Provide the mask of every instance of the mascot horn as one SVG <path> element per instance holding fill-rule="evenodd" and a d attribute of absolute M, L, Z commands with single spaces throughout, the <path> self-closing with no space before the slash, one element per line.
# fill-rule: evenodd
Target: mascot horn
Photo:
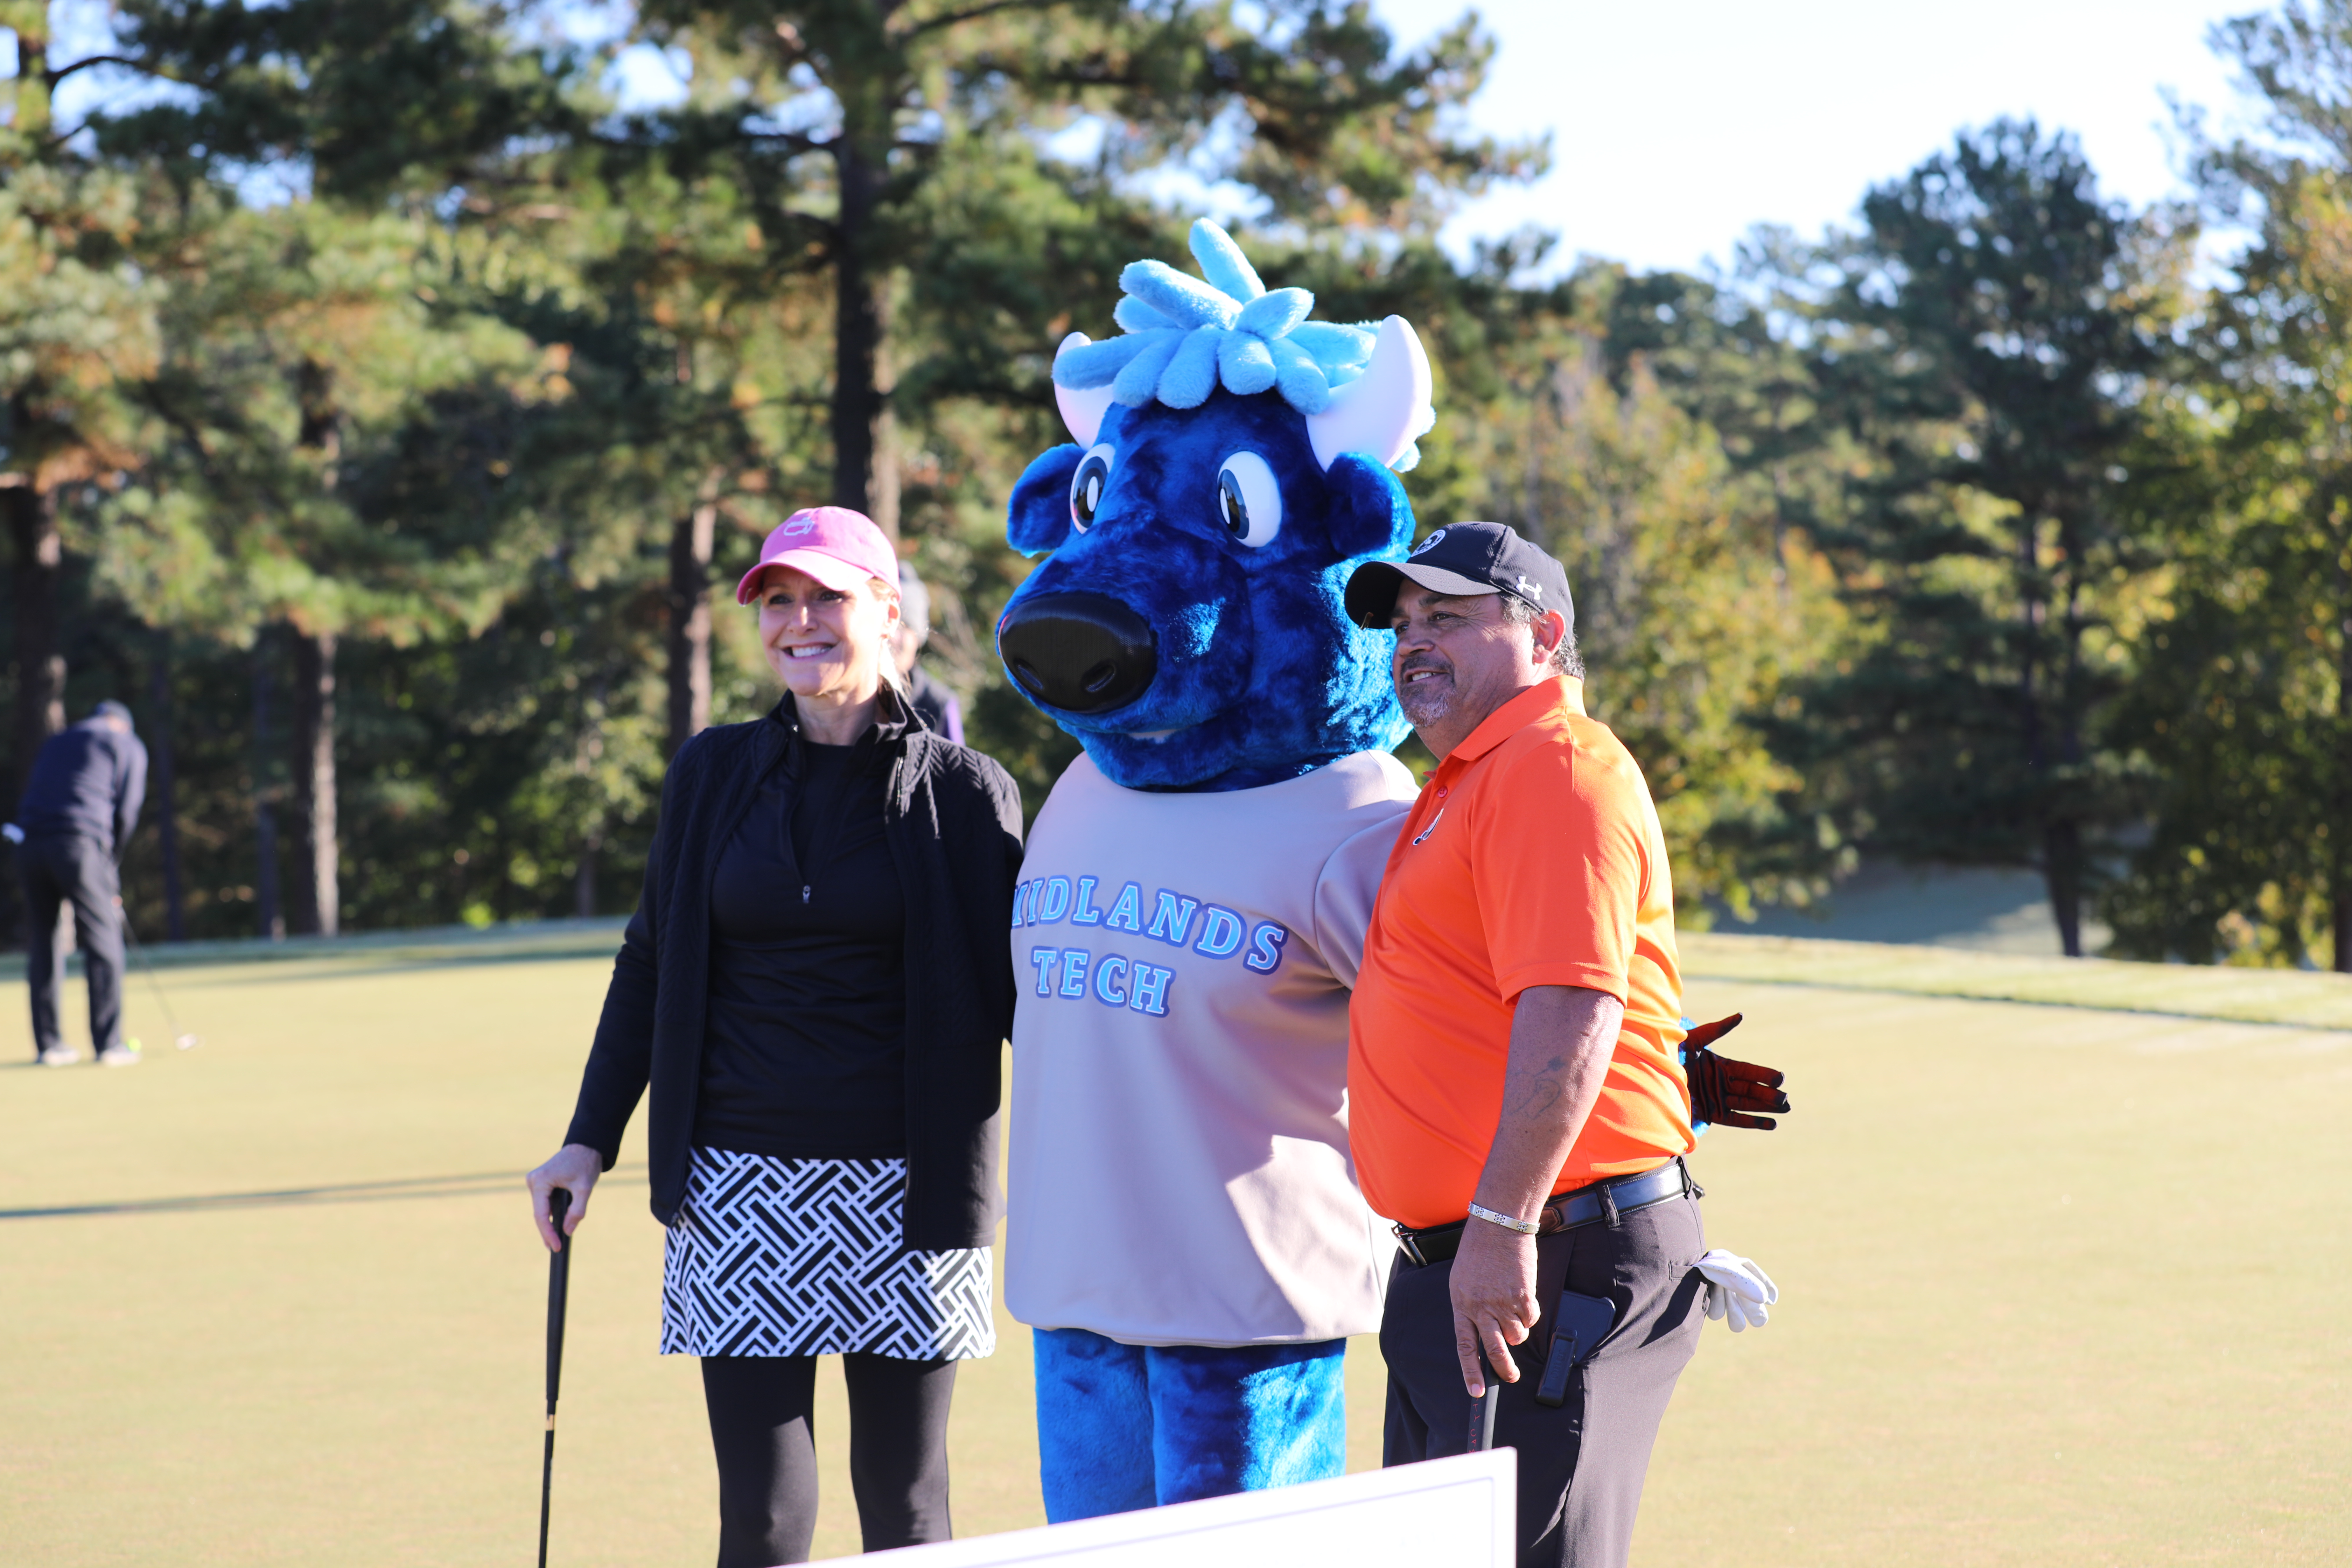
<path fill-rule="evenodd" d="M 1345 1458 L 1340 1368 L 1346 1336 L 1376 1330 L 1390 1251 L 1356 1189 L 1346 1138 L 1347 1007 L 1381 868 L 1414 786 L 1389 751 L 1405 733 L 1388 668 L 1393 635 L 1354 626 L 1342 609 L 1342 585 L 1362 561 L 1402 558 L 1415 524 L 1398 480 L 1433 420 L 1427 358 L 1404 320 L 1361 325 L 1311 321 L 1305 290 L 1267 289 L 1225 232 L 1202 221 L 1191 233 L 1204 282 L 1150 260 L 1126 268 L 1114 339 L 1066 339 L 1055 363 L 1055 395 L 1073 440 L 1032 462 L 1011 499 L 1010 542 L 1041 561 L 997 625 L 1000 655 L 1022 691 L 1084 746 L 1036 820 L 1011 923 L 1024 989 L 1016 1019 L 1007 1303 L 1035 1332 L 1041 1458 L 1048 1516 L 1058 1521 L 1339 1474 Z"/>

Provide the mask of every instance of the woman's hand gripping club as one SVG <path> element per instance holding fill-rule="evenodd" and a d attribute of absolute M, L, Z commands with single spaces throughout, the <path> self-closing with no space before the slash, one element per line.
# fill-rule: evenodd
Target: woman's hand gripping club
<path fill-rule="evenodd" d="M 568 1144 L 525 1177 L 533 1205 L 534 1220 L 541 1241 L 550 1252 L 561 1252 L 563 1238 L 573 1235 L 583 1222 L 591 1194 L 603 1172 L 603 1158 L 599 1152 L 586 1145 Z M 551 1194 L 559 1188 L 569 1194 L 569 1214 L 563 1215 L 561 1237 L 556 1227 L 558 1213 L 551 1208 Z"/>

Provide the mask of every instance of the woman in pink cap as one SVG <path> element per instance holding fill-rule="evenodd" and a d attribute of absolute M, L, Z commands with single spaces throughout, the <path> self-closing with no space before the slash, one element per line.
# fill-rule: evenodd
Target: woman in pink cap
<path fill-rule="evenodd" d="M 786 693 L 762 721 L 706 729 L 670 764 L 640 904 L 625 933 L 563 1148 L 528 1178 L 541 1239 L 555 1247 L 548 1194 L 567 1188 L 572 1230 L 646 1091 L 653 1212 L 667 1228 L 661 1352 L 699 1356 L 720 1482 L 719 1568 L 806 1561 L 817 1502 L 810 1411 L 816 1356 L 843 1355 L 851 1410 L 851 1473 L 867 1552 L 950 1537 L 945 1426 L 957 1362 L 994 1349 L 991 1246 L 998 1215 L 999 1064 L 1015 999 L 1005 925 L 1022 853 L 1019 794 L 996 763 L 930 731 L 905 700 L 888 643 L 898 616 L 898 563 L 886 537 L 861 513 L 829 506 L 797 512 L 770 534 L 737 599 L 758 607 L 761 642 Z"/>

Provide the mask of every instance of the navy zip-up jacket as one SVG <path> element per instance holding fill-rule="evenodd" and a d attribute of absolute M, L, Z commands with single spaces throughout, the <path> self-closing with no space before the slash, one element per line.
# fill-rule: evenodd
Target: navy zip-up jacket
<path fill-rule="evenodd" d="M 97 842 L 119 861 L 135 826 L 143 801 L 148 764 L 147 750 L 133 733 L 119 730 L 106 718 L 91 717 L 49 738 L 39 750 L 17 810 L 16 821 L 29 836 L 80 836 Z"/>

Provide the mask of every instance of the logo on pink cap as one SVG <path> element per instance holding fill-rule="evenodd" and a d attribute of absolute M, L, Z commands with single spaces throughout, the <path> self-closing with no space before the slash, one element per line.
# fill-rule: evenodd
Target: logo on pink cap
<path fill-rule="evenodd" d="M 738 604 L 751 604 L 762 574 L 771 567 L 784 567 L 802 572 L 830 589 L 845 592 L 877 578 L 894 585 L 898 578 L 897 557 L 881 529 L 864 514 L 844 507 L 825 506 L 798 510 L 772 531 L 763 544 L 759 562 L 739 581 Z"/>

